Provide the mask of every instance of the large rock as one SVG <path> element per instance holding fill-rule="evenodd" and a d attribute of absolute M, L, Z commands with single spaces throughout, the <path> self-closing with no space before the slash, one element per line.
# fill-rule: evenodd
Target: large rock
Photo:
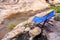
<path fill-rule="evenodd" d="M 22 25 L 27 22 L 27 20 L 19 24 L 14 28 L 13 27 L 12 31 L 8 32 L 3 38 L 2 40 L 8 40 L 14 37 L 19 34 L 24 33 L 24 31 L 29 31 L 30 36 L 34 36 L 33 37 L 39 34 L 40 32 L 41 34 L 41 29 L 38 27 L 35 28 L 31 30 L 30 27 L 26 28 L 23 26 Z M 41 13 L 42 16 L 43 16 L 49 13 L 51 10 L 44 12 Z M 33 23 L 32 20 L 34 16 L 32 17 L 28 19 L 28 23 L 31 22 Z M 41 14 L 39 13 L 38 12 L 35 16 L 39 16 Z M 42 14 L 43 13 L 45 14 Z"/>
<path fill-rule="evenodd" d="M 16 29 L 15 29 L 10 32 L 6 34 L 2 40 L 9 40 L 19 34 L 23 33 L 25 29 L 25 27 L 20 27 Z"/>
<path fill-rule="evenodd" d="M 59 4 L 60 2 L 60 0 L 52 0 L 54 1 L 50 0 L 48 1 L 52 4 Z"/>
<path fill-rule="evenodd" d="M 30 36 L 35 36 L 41 33 L 41 29 L 39 27 L 35 27 L 35 28 L 29 31 Z"/>
<path fill-rule="evenodd" d="M 51 40 L 60 40 L 60 33 L 58 32 L 53 32 L 48 34 L 48 39 Z"/>
<path fill-rule="evenodd" d="M 49 3 L 48 5 L 45 1 L 41 0 L 0 0 L 0 24 L 2 20 L 3 22 L 4 18 L 10 17 L 9 16 L 12 14 L 16 14 L 18 12 L 26 12 L 31 10 L 34 11 L 39 10 L 43 10 L 48 7 L 49 7 Z"/>

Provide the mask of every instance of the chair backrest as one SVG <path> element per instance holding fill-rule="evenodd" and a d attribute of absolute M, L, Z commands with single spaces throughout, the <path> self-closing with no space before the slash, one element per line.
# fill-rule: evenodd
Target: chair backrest
<path fill-rule="evenodd" d="M 41 17 L 38 16 L 34 16 L 33 20 L 32 21 L 36 23 L 39 23 L 44 21 L 54 16 L 55 11 L 53 10 L 51 11 L 47 14 Z"/>

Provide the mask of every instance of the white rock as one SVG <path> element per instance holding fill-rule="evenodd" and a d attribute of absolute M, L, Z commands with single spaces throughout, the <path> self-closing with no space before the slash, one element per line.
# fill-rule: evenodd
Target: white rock
<path fill-rule="evenodd" d="M 13 0 L 5 0 L 5 1 L 0 3 L 0 12 L 1 10 L 0 14 L 2 15 L 0 15 L 2 18 L 0 19 L 2 19 L 6 18 L 15 13 L 16 14 L 18 12 L 26 12 L 32 10 L 34 11 L 39 10 L 43 10 L 48 7 L 49 7 L 49 3 L 48 5 L 45 1 L 39 0 L 18 0 L 20 1 L 16 0 L 15 1 Z M 17 3 L 13 5 L 11 4 L 15 3 L 16 1 Z M 18 1 L 19 2 L 17 2 L 17 1 Z M 9 5 L 6 5 L 7 4 Z"/>
<path fill-rule="evenodd" d="M 29 35 L 32 36 L 36 36 L 41 33 L 41 29 L 39 27 L 35 27 L 35 28 L 29 31 Z"/>
<path fill-rule="evenodd" d="M 30 31 L 30 27 L 28 27 L 24 30 L 26 31 Z"/>
<path fill-rule="evenodd" d="M 4 36 L 2 40 L 7 40 L 12 38 L 19 34 L 23 33 L 25 29 L 24 27 L 19 27 L 21 28 L 17 28 L 13 30 L 10 32 L 9 32 Z"/>

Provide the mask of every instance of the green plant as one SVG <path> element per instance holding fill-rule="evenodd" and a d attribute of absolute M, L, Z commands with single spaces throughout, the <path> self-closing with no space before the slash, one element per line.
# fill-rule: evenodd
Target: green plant
<path fill-rule="evenodd" d="M 12 22 L 10 22 L 9 24 L 8 22 L 7 28 L 12 29 L 16 26 L 16 24 Z"/>
<path fill-rule="evenodd" d="M 56 13 L 60 13 L 60 6 L 56 6 Z"/>
<path fill-rule="evenodd" d="M 30 25 L 27 23 L 28 22 L 24 23 L 23 24 L 24 27 L 28 27 Z"/>
<path fill-rule="evenodd" d="M 52 10 L 50 9 L 55 9 L 55 7 L 57 6 L 53 5 L 48 9 Z"/>
<path fill-rule="evenodd" d="M 60 6 L 56 6 L 54 5 L 50 7 L 49 10 L 54 9 L 55 9 L 56 14 L 57 13 L 60 13 Z"/>

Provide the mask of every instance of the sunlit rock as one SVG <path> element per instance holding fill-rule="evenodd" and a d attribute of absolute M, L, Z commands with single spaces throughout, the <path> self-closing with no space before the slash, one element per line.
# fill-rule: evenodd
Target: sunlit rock
<path fill-rule="evenodd" d="M 0 17 L 2 20 L 4 20 L 4 18 L 6 18 L 10 16 L 11 14 L 16 14 L 17 12 L 27 12 L 32 10 L 32 11 L 37 11 L 37 10 L 44 10 L 45 8 L 49 7 L 49 4 L 42 0 L 0 0 Z M 2 17 L 2 18 L 1 17 Z M 1 22 L 1 21 L 0 21 Z"/>
<path fill-rule="evenodd" d="M 20 27 L 15 29 L 14 29 L 10 32 L 9 32 L 4 36 L 2 40 L 9 40 L 19 34 L 23 33 L 25 29 L 25 27 Z"/>
<path fill-rule="evenodd" d="M 49 0 L 49 3 L 54 4 L 59 4 L 60 2 L 60 0 Z"/>
<path fill-rule="evenodd" d="M 41 33 L 41 29 L 39 27 L 35 27 L 35 28 L 29 31 L 30 36 L 35 36 Z"/>
<path fill-rule="evenodd" d="M 30 27 L 28 27 L 24 30 L 26 31 L 30 31 Z"/>
<path fill-rule="evenodd" d="M 29 39 L 29 40 L 33 40 L 33 38 L 41 33 L 41 29 L 39 27 L 35 27 L 35 28 L 29 31 L 30 38 Z"/>

